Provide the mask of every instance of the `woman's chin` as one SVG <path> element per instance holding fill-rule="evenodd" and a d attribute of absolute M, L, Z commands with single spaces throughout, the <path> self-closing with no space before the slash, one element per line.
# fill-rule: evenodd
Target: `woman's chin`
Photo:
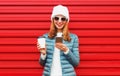
<path fill-rule="evenodd" d="M 62 26 L 57 26 L 58 29 L 62 29 L 64 27 Z"/>

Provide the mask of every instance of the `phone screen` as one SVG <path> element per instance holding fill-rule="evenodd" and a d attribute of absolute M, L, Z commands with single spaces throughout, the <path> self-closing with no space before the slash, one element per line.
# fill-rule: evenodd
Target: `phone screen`
<path fill-rule="evenodd" d="M 56 37 L 56 43 L 62 43 L 63 39 L 62 37 Z"/>

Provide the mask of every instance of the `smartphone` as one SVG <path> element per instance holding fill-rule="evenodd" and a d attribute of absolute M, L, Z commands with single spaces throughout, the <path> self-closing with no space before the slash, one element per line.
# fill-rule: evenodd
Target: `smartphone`
<path fill-rule="evenodd" d="M 62 37 L 56 37 L 56 43 L 62 43 L 63 39 Z"/>

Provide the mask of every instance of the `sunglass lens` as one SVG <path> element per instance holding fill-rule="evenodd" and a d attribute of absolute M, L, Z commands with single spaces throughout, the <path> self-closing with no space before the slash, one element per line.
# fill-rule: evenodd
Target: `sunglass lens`
<path fill-rule="evenodd" d="M 60 19 L 57 17 L 54 18 L 56 21 Z"/>
<path fill-rule="evenodd" d="M 65 18 L 61 18 L 62 21 L 65 21 L 67 19 Z"/>

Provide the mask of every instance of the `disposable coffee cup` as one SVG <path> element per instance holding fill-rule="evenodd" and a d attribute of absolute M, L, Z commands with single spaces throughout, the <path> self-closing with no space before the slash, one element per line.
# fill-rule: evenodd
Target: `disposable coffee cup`
<path fill-rule="evenodd" d="M 38 38 L 38 43 L 40 44 L 40 48 L 46 49 L 45 48 L 45 38 Z"/>

